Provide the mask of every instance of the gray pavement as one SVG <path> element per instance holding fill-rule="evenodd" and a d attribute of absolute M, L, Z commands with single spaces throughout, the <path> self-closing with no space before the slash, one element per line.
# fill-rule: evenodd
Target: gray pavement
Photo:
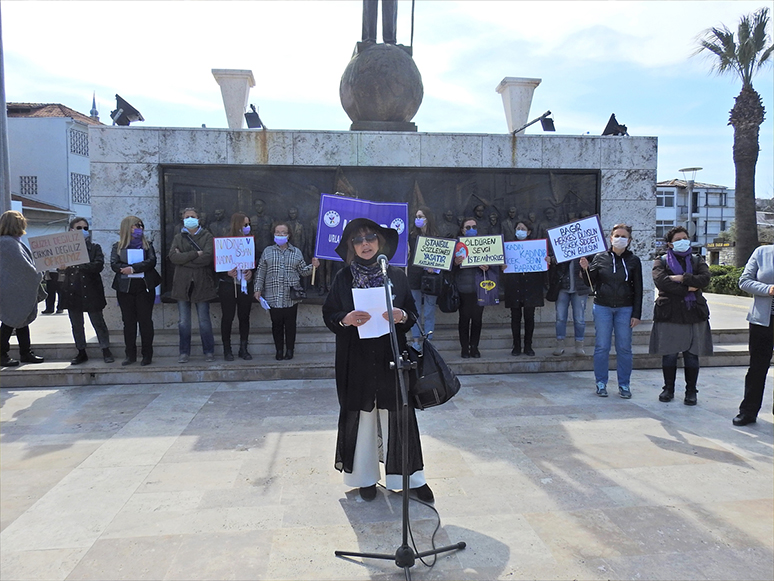
<path fill-rule="evenodd" d="M 393 562 L 335 558 L 334 550 L 394 553 L 401 541 L 399 497 L 382 490 L 371 504 L 346 487 L 333 467 L 337 406 L 333 379 L 1 389 L 0 415 L 0 578 L 4 580 L 149 579 L 403 579 L 403 573 Z M 609 399 L 595 397 L 591 371 L 463 376 L 459 396 L 440 408 L 418 412 L 428 480 L 436 495 L 435 512 L 412 501 L 412 526 L 419 551 L 429 549 L 438 517 L 437 546 L 466 541 L 467 549 L 443 555 L 431 570 L 418 561 L 411 574 L 414 579 L 767 579 L 774 577 L 774 431 L 770 382 L 758 423 L 742 428 L 732 426 L 747 369 L 741 367 L 714 367 L 701 371 L 698 406 L 657 402 L 662 377 L 659 370 L 634 370 L 631 401 L 615 397 L 613 373 Z M 729 296 L 728 319 L 738 328 L 745 311 Z"/>

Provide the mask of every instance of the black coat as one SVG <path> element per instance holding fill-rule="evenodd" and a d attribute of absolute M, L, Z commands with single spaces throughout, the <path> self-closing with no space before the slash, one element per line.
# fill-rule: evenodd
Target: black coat
<path fill-rule="evenodd" d="M 709 310 L 706 299 L 703 295 L 702 289 L 707 287 L 710 281 L 710 273 L 709 268 L 704 259 L 698 255 L 692 255 L 692 275 L 685 272 L 683 282 L 679 283 L 671 280 L 669 276 L 675 274 L 668 269 L 665 257 L 654 260 L 652 271 L 654 282 L 658 290 L 658 294 L 654 308 L 654 321 L 687 324 L 692 324 L 709 320 Z M 689 309 L 684 299 L 688 292 L 688 287 L 696 287 L 700 290 L 695 291 L 696 302 L 693 308 Z M 675 256 L 681 265 L 685 271 L 685 258 Z"/>
<path fill-rule="evenodd" d="M 58 307 L 79 312 L 92 312 L 104 310 L 106 303 L 103 282 L 100 274 L 104 268 L 104 256 L 100 245 L 87 240 L 86 244 L 89 257 L 89 263 L 67 267 L 64 271 L 64 276 L 59 282 L 60 301 Z"/>
<path fill-rule="evenodd" d="M 504 303 L 506 308 L 513 308 L 524 307 L 528 308 L 541 307 L 544 305 L 544 289 L 546 281 L 546 272 L 526 272 L 524 273 L 506 273 L 502 275 L 501 280 L 504 280 Z"/>
<path fill-rule="evenodd" d="M 153 245 L 149 241 L 149 248 L 144 251 L 144 260 L 130 265 L 126 261 L 126 255 L 118 250 L 118 243 L 114 244 L 111 251 L 111 269 L 116 273 L 111 287 L 118 292 L 127 293 L 138 292 L 142 291 L 155 292 L 155 288 L 161 281 L 161 277 L 155 269 L 157 258 Z M 129 276 L 121 274 L 119 270 L 131 265 L 136 273 L 145 273 L 144 278 L 129 278 Z"/>
<path fill-rule="evenodd" d="M 642 265 L 639 258 L 627 249 L 619 256 L 611 250 L 596 254 L 588 269 L 596 293 L 595 304 L 613 308 L 632 306 L 632 318 L 641 319 L 643 292 Z"/>

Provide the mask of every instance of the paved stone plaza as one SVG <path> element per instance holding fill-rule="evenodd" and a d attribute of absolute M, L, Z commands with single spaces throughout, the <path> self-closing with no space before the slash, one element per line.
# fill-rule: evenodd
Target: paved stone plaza
<path fill-rule="evenodd" d="M 401 497 L 383 491 L 369 504 L 343 485 L 333 465 L 337 403 L 332 379 L 2 390 L 2 520 L 0 574 L 3 580 L 150 579 L 403 579 L 403 571 L 392 562 L 335 558 L 334 550 L 394 553 L 400 542 Z M 773 579 L 774 555 L 771 388 L 757 424 L 737 429 L 730 424 L 740 399 L 745 367 L 703 369 L 697 408 L 659 403 L 660 370 L 634 370 L 631 400 L 595 397 L 591 372 L 463 376 L 461 394 L 441 408 L 419 412 L 427 473 L 442 523 L 436 538 L 437 546 L 466 541 L 467 549 L 444 555 L 430 571 L 419 562 L 412 570 L 413 579 Z M 411 502 L 414 536 L 420 551 L 429 549 L 436 518 L 430 508 Z"/>

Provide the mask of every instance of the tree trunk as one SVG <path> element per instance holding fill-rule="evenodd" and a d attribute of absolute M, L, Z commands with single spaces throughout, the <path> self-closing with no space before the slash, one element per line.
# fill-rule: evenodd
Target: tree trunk
<path fill-rule="evenodd" d="M 733 157 L 735 165 L 735 219 L 737 236 L 736 240 L 735 257 L 736 266 L 744 266 L 752 253 L 758 246 L 757 222 L 755 200 L 755 173 L 759 150 L 759 129 L 764 119 L 765 110 L 759 95 L 752 87 L 742 89 L 730 114 L 729 124 L 734 127 Z"/>

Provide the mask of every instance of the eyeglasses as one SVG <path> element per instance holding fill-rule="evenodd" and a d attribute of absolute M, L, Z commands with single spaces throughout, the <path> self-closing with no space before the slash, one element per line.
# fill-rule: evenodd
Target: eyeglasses
<path fill-rule="evenodd" d="M 351 239 L 354 245 L 360 245 L 366 242 L 373 242 L 377 240 L 377 233 L 371 233 L 364 236 L 356 236 Z"/>
<path fill-rule="evenodd" d="M 89 227 L 87 226 L 75 226 L 74 229 L 77 230 L 84 230 L 88 231 L 89 229 Z"/>
<path fill-rule="evenodd" d="M 469 226 L 464 226 L 464 230 L 467 231 L 472 229 L 476 229 L 476 226 L 474 225 L 467 225 Z"/>
<path fill-rule="evenodd" d="M 141 222 L 139 222 L 134 224 L 134 227 L 136 227 L 144 229 L 144 224 Z"/>

